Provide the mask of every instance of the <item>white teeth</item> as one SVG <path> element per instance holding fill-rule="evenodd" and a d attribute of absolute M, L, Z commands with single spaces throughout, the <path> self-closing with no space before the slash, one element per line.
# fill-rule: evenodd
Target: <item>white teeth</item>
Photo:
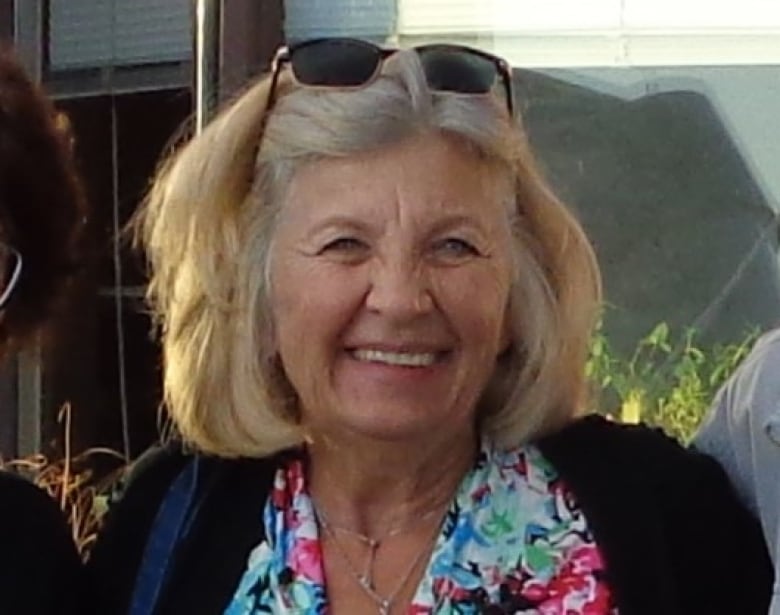
<path fill-rule="evenodd" d="M 433 353 L 411 353 L 389 352 L 372 349 L 357 349 L 352 352 L 353 357 L 361 361 L 384 363 L 394 365 L 416 367 L 431 366 L 435 361 L 437 356 Z"/>

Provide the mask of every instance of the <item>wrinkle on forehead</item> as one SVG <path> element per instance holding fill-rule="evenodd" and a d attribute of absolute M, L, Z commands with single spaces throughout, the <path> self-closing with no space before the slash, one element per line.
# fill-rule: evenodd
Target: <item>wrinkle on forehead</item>
<path fill-rule="evenodd" d="M 321 208 L 307 213 L 316 217 L 351 213 L 371 216 L 373 208 L 377 215 L 403 228 L 439 216 L 471 216 L 484 222 L 488 218 L 475 208 L 492 201 L 500 201 L 505 212 L 512 214 L 514 199 L 510 173 L 499 163 L 487 159 L 456 139 L 434 133 L 426 134 L 356 156 L 325 159 L 304 164 L 296 173 L 284 199 L 294 207 L 282 207 L 293 220 L 301 214 L 301 201 L 310 201 L 321 204 Z M 504 227 L 511 218 L 507 217 L 497 223 Z M 431 173 L 439 174 L 431 180 Z"/>

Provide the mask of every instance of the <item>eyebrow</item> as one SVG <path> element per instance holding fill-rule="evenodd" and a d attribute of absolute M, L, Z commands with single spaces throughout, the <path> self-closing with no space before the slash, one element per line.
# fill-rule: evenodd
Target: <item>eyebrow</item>
<path fill-rule="evenodd" d="M 354 215 L 337 213 L 324 217 L 301 235 L 302 239 L 307 241 L 315 239 L 321 234 L 332 229 L 344 229 L 364 234 L 373 234 L 371 226 Z M 426 236 L 436 235 L 457 228 L 465 228 L 477 233 L 482 237 L 489 234 L 489 229 L 480 221 L 469 215 L 455 213 L 445 215 L 443 219 L 436 221 L 423 231 Z"/>
<path fill-rule="evenodd" d="M 487 233 L 487 228 L 480 221 L 470 216 L 462 214 L 452 214 L 439 221 L 434 224 L 432 230 L 433 234 L 442 232 L 459 227 L 467 227 L 482 233 Z"/>
<path fill-rule="evenodd" d="M 364 232 L 368 231 L 369 226 L 352 216 L 343 214 L 334 214 L 326 217 L 312 226 L 309 230 L 302 235 L 306 238 L 311 238 L 332 228 L 344 228 L 357 231 Z"/>

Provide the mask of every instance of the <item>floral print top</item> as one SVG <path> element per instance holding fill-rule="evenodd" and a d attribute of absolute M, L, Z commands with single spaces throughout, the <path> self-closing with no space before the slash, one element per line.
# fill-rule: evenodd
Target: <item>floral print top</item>
<path fill-rule="evenodd" d="M 538 449 L 532 446 L 501 452 L 484 443 L 473 468 L 464 478 L 448 510 L 424 574 L 406 615 L 432 615 L 494 613 L 537 615 L 618 615 L 606 580 L 604 562 L 576 500 Z M 317 524 L 305 483 L 304 454 L 278 470 L 264 513 L 265 540 L 251 552 L 247 567 L 225 615 L 256 615 L 264 613 L 309 615 L 329 613 Z"/>

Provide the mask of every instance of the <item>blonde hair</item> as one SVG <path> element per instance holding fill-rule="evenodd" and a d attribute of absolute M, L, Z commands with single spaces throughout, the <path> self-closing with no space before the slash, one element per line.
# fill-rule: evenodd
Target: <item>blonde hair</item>
<path fill-rule="evenodd" d="M 516 445 L 561 426 L 582 408 L 586 391 L 584 367 L 588 343 L 600 301 L 600 280 L 594 254 L 579 224 L 548 187 L 538 171 L 522 128 L 510 118 L 504 102 L 493 96 L 471 96 L 430 92 L 415 53 L 402 51 L 385 63 L 381 76 L 369 86 L 349 91 L 300 88 L 283 74 L 272 111 L 266 112 L 270 78 L 261 78 L 164 164 L 138 220 L 139 237 L 152 265 L 149 298 L 161 326 L 165 365 L 165 403 L 183 439 L 201 450 L 224 456 L 265 456 L 303 441 L 295 395 L 271 346 L 273 324 L 268 306 L 270 250 L 276 219 L 286 188 L 297 168 L 311 160 L 356 154 L 422 134 L 446 134 L 514 177 L 516 197 L 512 223 L 515 242 L 515 274 L 509 309 L 514 342 L 498 360 L 494 376 L 477 408 L 480 430 L 502 447 Z"/>

